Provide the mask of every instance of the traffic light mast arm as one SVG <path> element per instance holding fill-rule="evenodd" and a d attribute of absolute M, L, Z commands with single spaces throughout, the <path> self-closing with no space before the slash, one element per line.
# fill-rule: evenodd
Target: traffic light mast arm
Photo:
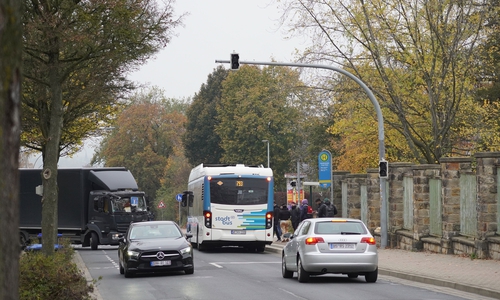
<path fill-rule="evenodd" d="M 239 61 L 239 64 L 262 65 L 287 66 L 292 67 L 302 67 L 333 70 L 340 73 L 355 81 L 358 85 L 362 87 L 365 92 L 374 106 L 376 111 L 378 123 L 379 154 L 379 159 L 380 161 L 384 160 L 385 156 L 384 128 L 382 112 L 379 104 L 372 92 L 364 82 L 349 72 L 345 70 L 331 66 L 323 65 L 292 63 L 268 62 L 244 61 Z M 387 195 L 386 178 L 380 178 L 381 214 L 380 222 L 381 224 L 381 249 L 383 249 L 387 246 L 388 236 L 387 204 Z M 230 61 L 215 60 L 216 63 L 230 63 Z"/>

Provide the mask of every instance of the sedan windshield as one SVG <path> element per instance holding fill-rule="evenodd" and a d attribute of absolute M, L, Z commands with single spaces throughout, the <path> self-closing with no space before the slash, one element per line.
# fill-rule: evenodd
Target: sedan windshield
<path fill-rule="evenodd" d="M 178 238 L 182 236 L 182 232 L 174 225 L 168 224 L 163 224 L 161 225 L 149 225 L 145 226 L 143 225 L 131 227 L 130 235 L 130 239 L 135 240 L 147 239 L 162 238 Z"/>

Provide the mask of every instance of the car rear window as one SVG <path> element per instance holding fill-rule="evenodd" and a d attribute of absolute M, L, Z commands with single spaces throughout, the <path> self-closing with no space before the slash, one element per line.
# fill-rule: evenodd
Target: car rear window
<path fill-rule="evenodd" d="M 326 222 L 320 222 L 316 223 L 315 230 L 315 234 L 367 234 L 366 227 L 362 223 L 358 222 L 334 222 L 328 221 Z"/>

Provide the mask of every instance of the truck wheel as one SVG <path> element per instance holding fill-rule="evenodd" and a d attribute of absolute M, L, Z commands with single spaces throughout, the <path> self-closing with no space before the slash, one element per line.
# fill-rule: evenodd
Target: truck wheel
<path fill-rule="evenodd" d="M 21 232 L 20 235 L 20 245 L 21 249 L 24 249 L 28 244 L 28 240 L 26 236 L 26 235 Z"/>
<path fill-rule="evenodd" d="M 93 232 L 91 234 L 91 249 L 93 250 L 97 250 L 98 248 L 99 243 L 99 239 L 97 233 Z"/>

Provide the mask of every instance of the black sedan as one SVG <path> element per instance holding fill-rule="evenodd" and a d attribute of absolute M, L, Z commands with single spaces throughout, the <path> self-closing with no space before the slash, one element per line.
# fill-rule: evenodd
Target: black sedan
<path fill-rule="evenodd" d="M 144 222 L 132 223 L 129 228 L 126 236 L 120 239 L 119 249 L 118 250 L 120 274 L 124 274 L 128 278 L 138 273 L 177 271 L 183 271 L 187 274 L 194 274 L 193 247 L 188 240 L 192 235 L 183 233 L 178 225 L 172 221 L 149 221 Z"/>

